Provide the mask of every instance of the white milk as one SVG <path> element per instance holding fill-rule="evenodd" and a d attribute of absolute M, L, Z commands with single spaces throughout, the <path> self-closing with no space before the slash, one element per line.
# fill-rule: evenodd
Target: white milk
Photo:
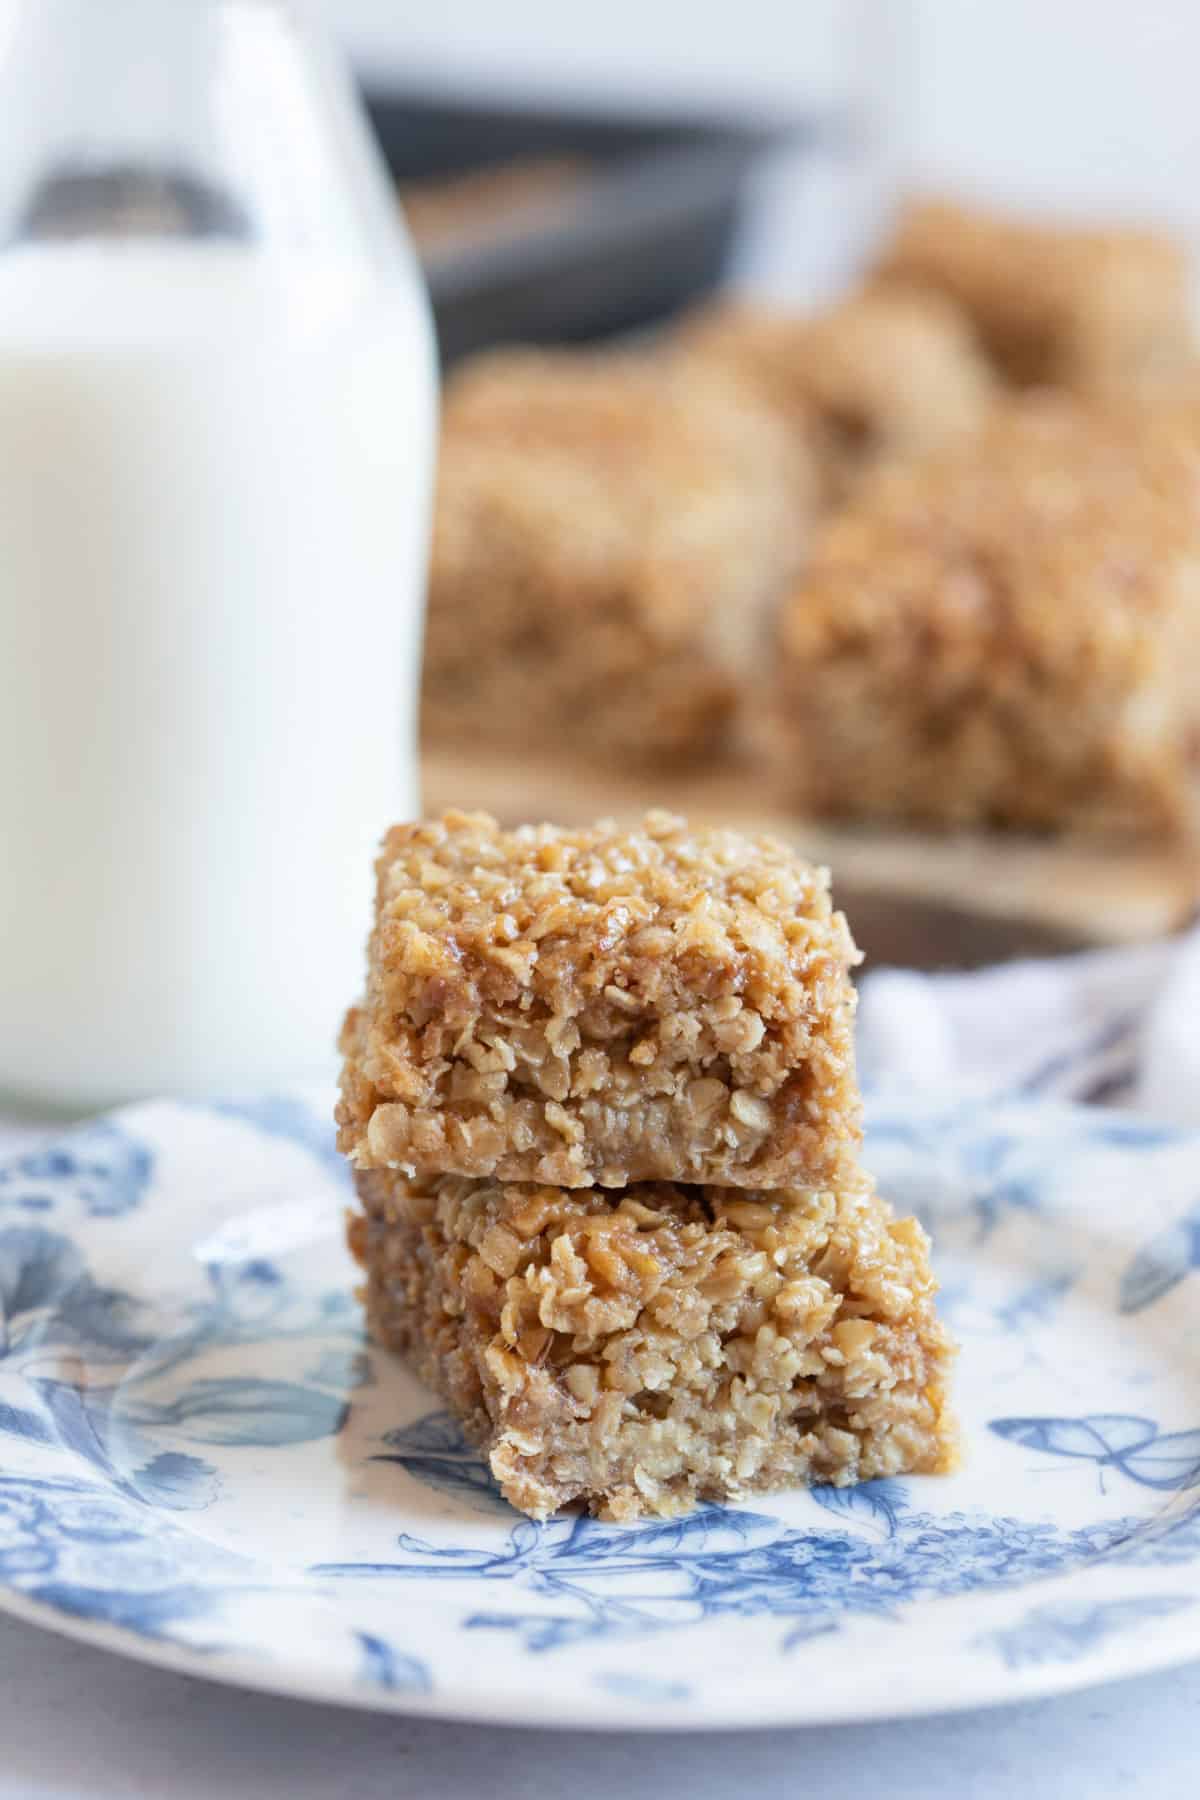
<path fill-rule="evenodd" d="M 341 1011 L 360 986 L 373 852 L 384 826 L 417 808 L 414 728 L 436 379 L 429 323 L 416 278 L 384 289 L 347 268 L 280 267 L 239 248 L 42 246 L 0 256 L 0 1091 L 84 1106 L 151 1092 L 214 1092 L 329 1073 Z"/>

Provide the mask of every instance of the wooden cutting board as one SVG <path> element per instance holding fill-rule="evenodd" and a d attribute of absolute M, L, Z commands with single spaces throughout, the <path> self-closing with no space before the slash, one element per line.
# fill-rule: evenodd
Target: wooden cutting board
<path fill-rule="evenodd" d="M 833 869 L 836 895 L 870 961 L 926 967 L 967 967 L 1020 955 L 1142 941 L 1180 929 L 1200 906 L 1200 846 L 1124 847 L 1071 840 L 968 833 L 947 836 L 810 822 L 792 816 L 758 770 L 687 771 L 648 778 L 563 758 L 525 757 L 482 747 L 461 750 L 429 745 L 423 752 L 424 806 L 429 813 L 453 806 L 490 811 L 506 824 L 546 820 L 573 825 L 608 816 L 628 821 L 654 805 L 685 813 L 694 822 L 770 831 Z"/>

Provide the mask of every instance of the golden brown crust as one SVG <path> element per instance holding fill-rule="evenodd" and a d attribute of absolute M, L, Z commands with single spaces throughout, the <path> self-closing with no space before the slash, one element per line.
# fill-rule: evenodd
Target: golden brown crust
<path fill-rule="evenodd" d="M 725 746 L 734 734 L 742 682 L 758 655 L 778 599 L 797 567 L 811 512 L 812 472 L 787 433 L 744 386 L 716 371 L 684 374 L 645 358 L 565 352 L 511 351 L 474 359 L 447 389 L 433 541 L 423 689 L 423 730 L 438 739 L 460 736 L 650 759 L 702 754 Z"/>
<path fill-rule="evenodd" d="M 441 820 L 393 829 L 380 857 L 366 1001 L 347 1022 L 339 1144 L 359 1167 L 386 1166 L 582 1186 L 658 1178 L 748 1185 L 831 1182 L 859 1142 L 859 1103 L 853 1063 L 851 966 L 857 957 L 843 918 L 832 907 L 827 876 L 772 839 L 722 831 L 690 831 L 683 820 L 658 812 L 631 831 L 607 823 L 573 833 L 546 826 L 504 831 L 488 816 L 450 813 Z"/>
<path fill-rule="evenodd" d="M 1156 232 L 1128 229 L 1074 229 L 1058 224 L 1038 225 L 946 201 L 926 200 L 907 207 L 875 273 L 879 281 L 938 293 L 964 308 L 1002 376 L 1019 385 L 1061 384 L 1087 395 L 1167 382 L 1194 351 L 1188 260 L 1181 247 Z"/>
<path fill-rule="evenodd" d="M 702 312 L 684 326 L 677 341 L 685 354 L 730 367 L 757 384 L 763 395 L 815 449 L 822 466 L 827 500 L 840 501 L 870 470 L 967 438 L 982 425 L 995 395 L 991 374 L 959 312 L 935 295 L 877 292 L 853 296 L 811 315 L 786 314 L 746 305 L 726 304 Z"/>
<path fill-rule="evenodd" d="M 820 533 L 808 570 L 781 615 L 777 696 L 780 741 L 803 805 L 851 815 L 1042 827 L 1075 826 L 1150 833 L 1182 829 L 1191 815 L 1190 760 L 1200 708 L 1195 666 L 1200 644 L 1200 471 L 1194 445 L 1127 409 L 1088 407 L 1060 395 L 1013 402 L 971 448 L 883 476 Z"/>
<path fill-rule="evenodd" d="M 944 1471 L 955 1462 L 956 1436 L 946 1399 L 951 1343 L 935 1316 L 927 1240 L 914 1220 L 897 1221 L 863 1178 L 842 1192 L 748 1192 L 654 1184 L 612 1194 L 439 1178 L 412 1180 L 377 1169 L 355 1175 L 366 1216 L 351 1221 L 350 1243 L 367 1272 L 367 1317 L 378 1341 L 407 1354 L 488 1453 L 492 1470 L 510 1502 L 538 1519 L 577 1499 L 612 1519 L 681 1512 L 700 1499 L 718 1500 L 805 1481 L 849 1482 L 902 1473 Z"/>

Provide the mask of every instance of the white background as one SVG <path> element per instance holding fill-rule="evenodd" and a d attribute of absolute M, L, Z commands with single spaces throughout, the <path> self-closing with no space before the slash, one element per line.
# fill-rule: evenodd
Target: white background
<path fill-rule="evenodd" d="M 894 67 L 911 169 L 921 178 L 1045 206 L 1149 213 L 1194 229 L 1200 222 L 1200 7 L 1195 0 L 648 0 L 605 0 L 586 6 L 566 0 L 311 0 L 361 58 L 402 77 L 642 102 L 671 97 L 788 111 L 807 96 L 827 94 L 865 65 L 887 68 L 892 38 L 903 47 Z"/>
<path fill-rule="evenodd" d="M 852 8 L 817 0 L 606 0 L 588 8 L 563 0 L 315 0 L 361 58 L 404 79 L 644 103 L 697 98 L 722 108 L 783 110 L 886 75 L 898 100 L 894 155 L 916 178 L 1054 210 L 1122 211 L 1169 220 L 1200 239 L 1200 0 L 857 0 Z M 867 1729 L 711 1739 L 569 1738 L 370 1718 L 235 1693 L 139 1668 L 0 1618 L 0 1799 L 145 1800 L 302 1800 L 328 1794 L 351 1800 L 630 1800 L 876 1794 L 898 1800 L 1052 1800 L 1065 1793 L 1096 1800 L 1135 1795 L 1167 1800 L 1193 1795 L 1200 1728 L 1200 1668 L 993 1715 Z M 757 241 L 745 253 L 746 278 L 801 288 L 841 224 L 830 194 L 797 196 L 780 170 Z M 901 50 L 888 48 L 899 23 Z"/>
<path fill-rule="evenodd" d="M 395 0 L 308 0 L 372 74 L 461 93 L 482 89 L 642 109 L 663 103 L 733 114 L 794 116 L 809 106 L 866 100 L 877 123 L 877 153 L 855 168 L 782 157 L 764 171 L 731 278 L 737 285 L 806 301 L 822 298 L 850 274 L 881 228 L 894 192 L 907 181 L 1052 213 L 1143 218 L 1169 224 L 1200 245 L 1200 0 L 801 0 L 604 0 L 590 7 L 566 0 L 441 0 L 418 6 Z"/>

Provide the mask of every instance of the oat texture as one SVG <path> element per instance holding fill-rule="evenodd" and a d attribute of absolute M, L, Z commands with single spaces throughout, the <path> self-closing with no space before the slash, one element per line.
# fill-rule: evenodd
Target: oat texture
<path fill-rule="evenodd" d="M 1166 835 L 1189 825 L 1200 704 L 1200 469 L 1196 441 L 1131 409 L 1107 411 L 1057 395 L 1012 402 L 971 446 L 882 475 L 822 529 L 805 573 L 783 611 L 777 662 L 776 750 L 801 806 L 842 815 Z"/>
<path fill-rule="evenodd" d="M 956 1434 L 946 1406 L 949 1340 L 935 1317 L 927 1240 L 914 1220 L 897 1221 L 863 1178 L 842 1191 L 748 1191 L 652 1184 L 611 1193 L 369 1171 L 355 1176 L 363 1210 L 350 1221 L 350 1244 L 365 1268 L 367 1316 L 375 1339 L 407 1355 L 483 1448 L 506 1498 L 537 1519 L 574 1500 L 613 1520 L 682 1512 L 695 1503 L 812 1481 L 841 1484 L 900 1473 L 943 1471 L 954 1465 Z"/>
<path fill-rule="evenodd" d="M 654 359 L 593 353 L 509 351 L 473 359 L 450 382 L 445 405 L 433 536 L 421 723 L 427 738 L 489 742 L 653 762 L 735 748 L 742 697 L 759 662 L 776 606 L 797 566 L 813 510 L 814 474 L 811 460 L 748 386 L 720 370 L 680 370 Z"/>
<path fill-rule="evenodd" d="M 852 1044 L 854 945 L 830 897 L 828 875 L 771 838 L 689 829 L 684 819 L 657 812 L 631 830 L 608 824 L 571 832 L 544 826 L 505 831 L 486 815 L 450 813 L 436 821 L 393 828 L 380 855 L 366 997 L 347 1019 L 339 1144 L 356 1165 L 615 1189 L 650 1178 L 745 1186 L 833 1184 L 858 1147 L 859 1105 Z"/>

